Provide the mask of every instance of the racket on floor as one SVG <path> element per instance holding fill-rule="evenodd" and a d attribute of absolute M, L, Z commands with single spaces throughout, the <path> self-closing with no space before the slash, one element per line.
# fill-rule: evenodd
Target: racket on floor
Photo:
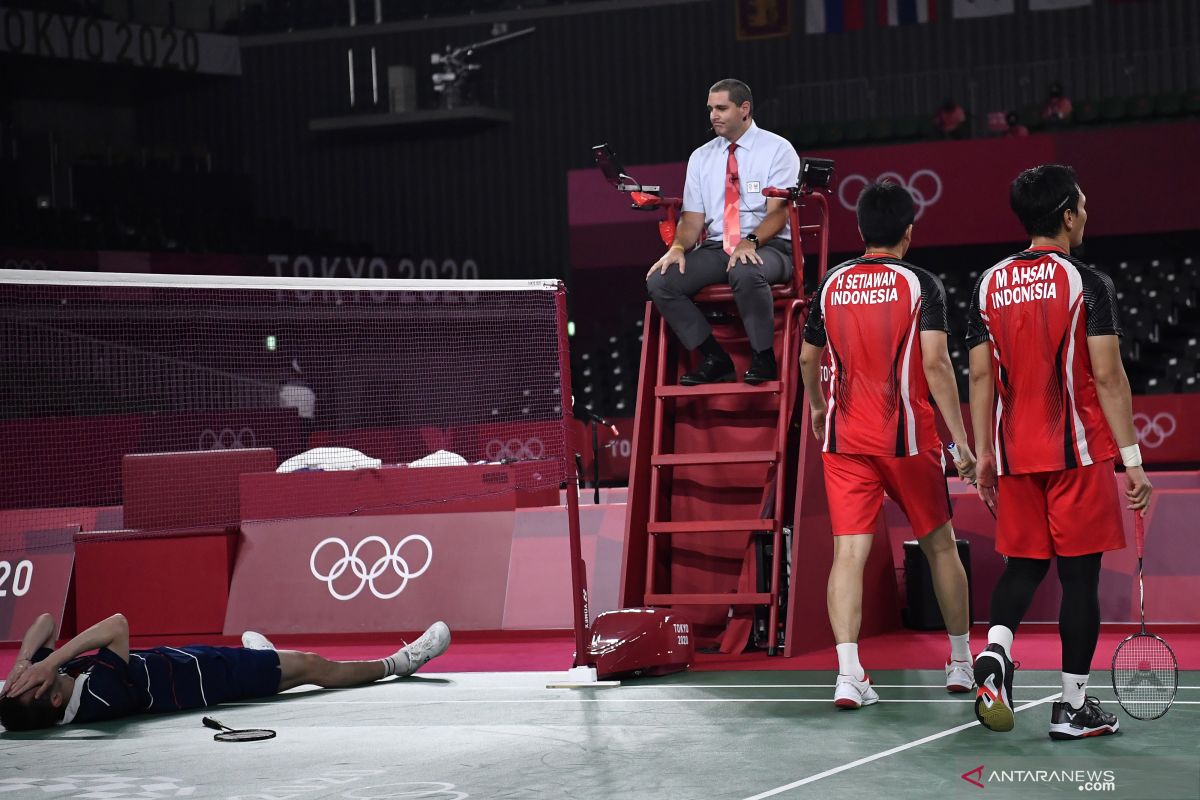
<path fill-rule="evenodd" d="M 210 717 L 205 717 L 201 720 L 206 727 L 221 731 L 213 736 L 215 741 L 227 741 L 234 742 L 257 741 L 274 738 L 276 737 L 276 731 L 268 729 L 255 728 L 249 729 L 233 729 Z"/>
<path fill-rule="evenodd" d="M 1134 511 L 1136 548 L 1138 560 L 1139 602 L 1141 621 L 1140 631 L 1124 639 L 1118 646 L 1114 654 L 1111 671 L 1113 688 L 1120 705 L 1131 717 L 1141 720 L 1152 720 L 1163 716 L 1173 703 L 1178 687 L 1178 667 L 1174 652 L 1162 638 L 1146 631 L 1144 606 L 1143 558 L 1145 533 L 1144 520 L 1140 512 Z"/>

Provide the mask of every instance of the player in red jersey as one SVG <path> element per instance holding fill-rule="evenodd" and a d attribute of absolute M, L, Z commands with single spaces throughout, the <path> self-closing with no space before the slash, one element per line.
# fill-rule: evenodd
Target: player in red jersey
<path fill-rule="evenodd" d="M 953 693 L 972 690 L 967 581 L 955 544 L 941 448 L 929 399 L 931 392 L 957 446 L 956 465 L 962 477 L 973 478 L 974 457 L 968 443 L 947 344 L 948 324 L 944 289 L 936 276 L 902 260 L 911 242 L 914 214 L 913 199 L 904 187 L 887 181 L 866 187 L 858 199 L 857 216 L 866 254 L 833 268 L 822 281 L 806 325 L 800 360 L 815 435 L 823 441 L 824 472 L 834 536 L 834 558 L 826 598 L 840 662 L 834 703 L 841 708 L 858 708 L 879 700 L 858 658 L 857 641 L 861 619 L 863 576 L 885 491 L 902 507 L 931 566 L 935 591 L 950 636 L 951 656 L 946 668 L 946 688 Z M 820 360 L 827 347 L 830 357 L 828 401 L 822 392 Z"/>
<path fill-rule="evenodd" d="M 978 456 L 978 485 L 981 498 L 998 513 L 996 545 L 1007 564 L 992 596 L 988 645 L 975 662 L 976 716 L 989 730 L 1008 731 L 1014 726 L 1011 655 L 1014 633 L 1055 555 L 1062 592 L 1059 625 L 1063 660 L 1062 699 L 1053 706 L 1049 736 L 1060 740 L 1116 733 L 1117 719 L 1085 693 L 1100 626 L 1099 585 L 1102 552 L 1125 547 L 1119 500 L 1113 485 L 1113 460 L 1119 449 L 1124 465 L 1128 508 L 1145 509 L 1153 489 L 1144 471 L 1133 423 L 1130 389 L 1121 360 L 1115 294 L 1111 278 L 1069 255 L 1082 243 L 1087 216 L 1086 199 L 1070 166 L 1045 165 L 1022 172 L 1011 186 L 1010 205 L 1032 239 L 1029 249 L 1001 261 L 981 275 L 972 296 L 968 331 L 971 377 L 971 413 Z"/>

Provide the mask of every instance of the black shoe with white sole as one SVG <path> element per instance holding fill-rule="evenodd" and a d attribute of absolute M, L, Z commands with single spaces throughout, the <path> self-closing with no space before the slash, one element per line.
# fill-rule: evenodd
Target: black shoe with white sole
<path fill-rule="evenodd" d="M 1118 733 L 1119 724 L 1115 715 L 1105 712 L 1096 697 L 1087 696 L 1081 708 L 1076 709 L 1066 702 L 1054 702 L 1049 732 L 1050 738 L 1057 740 L 1070 740 Z"/>
<path fill-rule="evenodd" d="M 1001 645 L 992 643 L 977 656 L 974 667 L 974 679 L 978 689 L 974 709 L 976 717 L 984 727 L 997 732 L 1011 731 L 1015 724 L 1014 704 L 1012 698 L 1013 676 L 1016 666 L 1009 658 Z"/>

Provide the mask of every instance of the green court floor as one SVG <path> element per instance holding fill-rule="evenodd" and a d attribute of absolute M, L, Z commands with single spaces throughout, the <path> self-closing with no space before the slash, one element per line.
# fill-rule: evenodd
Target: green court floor
<path fill-rule="evenodd" d="M 1122 733 L 1081 742 L 1053 742 L 1047 736 L 1051 700 L 1057 696 L 1057 673 L 1018 672 L 1015 693 L 1019 712 L 1015 731 L 997 735 L 974 723 L 970 696 L 948 696 L 937 672 L 874 672 L 881 703 L 854 712 L 834 709 L 828 672 L 696 672 L 626 683 L 614 689 L 546 689 L 561 673 L 433 674 L 342 691 L 298 690 L 259 702 L 229 705 L 208 712 L 232 727 L 274 727 L 277 739 L 251 743 L 216 743 L 196 712 L 87 727 L 68 727 L 38 736 L 7 734 L 0 738 L 0 798 L 147 798 L 425 798 L 429 800 L 540 800 L 822 798 L 1041 798 L 1097 796 L 1142 800 L 1200 799 L 1200 672 L 1183 673 L 1177 705 L 1158 722 L 1136 722 L 1118 710 Z M 1089 690 L 1111 704 L 1112 689 L 1101 685 Z"/>

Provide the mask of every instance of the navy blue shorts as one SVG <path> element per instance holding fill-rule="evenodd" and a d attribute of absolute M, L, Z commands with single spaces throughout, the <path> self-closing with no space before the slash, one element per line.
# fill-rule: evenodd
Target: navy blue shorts
<path fill-rule="evenodd" d="M 277 652 L 273 650 L 255 650 L 239 647 L 221 647 L 190 645 L 182 649 L 195 656 L 203 667 L 206 705 L 210 706 L 226 702 L 271 696 L 278 692 L 281 678 L 280 660 Z"/>

